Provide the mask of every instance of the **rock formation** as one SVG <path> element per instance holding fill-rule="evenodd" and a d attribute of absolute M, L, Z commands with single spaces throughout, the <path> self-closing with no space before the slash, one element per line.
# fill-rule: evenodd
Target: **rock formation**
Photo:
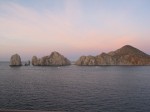
<path fill-rule="evenodd" d="M 79 65 L 95 65 L 96 61 L 96 58 L 93 56 L 81 56 L 79 60 L 74 64 Z"/>
<path fill-rule="evenodd" d="M 119 49 L 118 50 L 107 53 L 103 53 L 99 55 L 95 56 L 82 56 L 77 60 L 75 64 L 78 65 L 150 65 L 150 55 L 146 54 L 143 52 L 129 45 L 126 45 Z"/>
<path fill-rule="evenodd" d="M 33 56 L 32 59 L 32 65 L 37 66 L 39 62 L 38 63 L 38 58 L 35 56 Z"/>
<path fill-rule="evenodd" d="M 17 54 L 15 54 L 11 56 L 10 62 L 10 66 L 21 66 L 22 64 L 20 56 Z"/>
<path fill-rule="evenodd" d="M 43 57 L 38 59 L 36 56 L 33 56 L 32 61 L 32 65 L 35 66 L 59 66 L 70 65 L 71 63 L 69 60 L 62 55 L 57 52 L 52 52 L 49 56 L 45 56 Z"/>
<path fill-rule="evenodd" d="M 24 65 L 26 66 L 30 66 L 30 61 L 27 61 L 27 63 L 26 61 Z"/>

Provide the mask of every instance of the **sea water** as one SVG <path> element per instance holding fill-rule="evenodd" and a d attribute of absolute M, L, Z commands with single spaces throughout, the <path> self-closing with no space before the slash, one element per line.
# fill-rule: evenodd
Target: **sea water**
<path fill-rule="evenodd" d="M 10 68 L 9 63 L 0 62 L 0 109 L 37 110 L 59 111 L 76 112 L 150 112 L 150 66 L 75 66 L 75 65 L 59 67 L 51 67 L 33 66 L 11 67 Z"/>

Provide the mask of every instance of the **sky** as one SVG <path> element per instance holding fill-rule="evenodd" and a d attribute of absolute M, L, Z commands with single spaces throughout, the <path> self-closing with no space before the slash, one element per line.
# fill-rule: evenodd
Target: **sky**
<path fill-rule="evenodd" d="M 113 51 L 125 45 L 131 45 L 149 54 L 150 54 L 150 4 L 150 0 L 0 0 L 0 61 L 6 61 L 10 60 L 11 55 L 18 53 L 21 56 L 22 60 L 27 60 L 31 59 L 35 55 L 41 57 L 49 54 L 54 51 L 60 52 L 63 55 L 71 60 L 76 60 L 82 55 L 97 55 L 103 52 Z"/>

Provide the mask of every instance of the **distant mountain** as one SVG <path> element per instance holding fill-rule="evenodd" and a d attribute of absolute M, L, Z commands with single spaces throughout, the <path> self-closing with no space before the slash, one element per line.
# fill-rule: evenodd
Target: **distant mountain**
<path fill-rule="evenodd" d="M 92 65 L 90 66 L 95 65 L 150 65 L 150 55 L 147 54 L 143 52 L 136 48 L 129 45 L 126 45 L 121 48 L 115 51 L 114 51 L 107 53 L 103 53 L 99 55 L 95 56 L 82 56 L 77 60 L 75 64 L 78 65 Z"/>
<path fill-rule="evenodd" d="M 121 56 L 126 55 L 130 55 L 128 54 L 133 55 L 138 55 L 145 56 L 149 56 L 149 55 L 132 46 L 128 45 L 126 45 L 121 48 L 115 51 L 109 52 L 108 54 L 113 56 L 114 55 L 123 55 Z"/>

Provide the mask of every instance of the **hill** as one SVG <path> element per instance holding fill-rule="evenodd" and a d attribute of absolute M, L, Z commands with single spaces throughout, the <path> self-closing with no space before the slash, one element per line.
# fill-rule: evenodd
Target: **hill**
<path fill-rule="evenodd" d="M 129 45 L 126 45 L 122 47 L 121 48 L 116 50 L 117 51 L 112 51 L 108 53 L 101 53 L 100 55 L 94 56 L 82 56 L 76 61 L 76 65 L 96 65 L 94 66 L 99 65 L 150 65 L 150 56 L 142 51 L 134 47 Z"/>

